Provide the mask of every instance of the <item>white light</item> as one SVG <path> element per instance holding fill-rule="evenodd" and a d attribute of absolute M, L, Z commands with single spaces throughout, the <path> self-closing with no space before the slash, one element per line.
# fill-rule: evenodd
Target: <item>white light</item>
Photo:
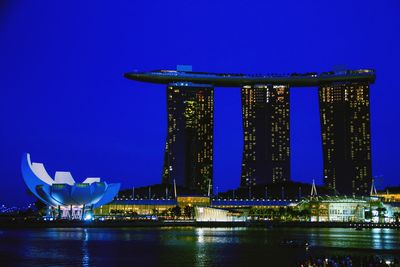
<path fill-rule="evenodd" d="M 90 214 L 86 214 L 84 219 L 85 221 L 92 220 L 92 215 Z"/>

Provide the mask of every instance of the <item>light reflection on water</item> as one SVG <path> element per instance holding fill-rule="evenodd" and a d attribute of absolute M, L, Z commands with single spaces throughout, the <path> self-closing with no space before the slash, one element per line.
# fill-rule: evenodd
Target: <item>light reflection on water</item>
<path fill-rule="evenodd" d="M 197 237 L 197 242 L 200 243 L 231 243 L 229 244 L 241 242 L 240 241 L 239 236 L 235 233 L 242 230 L 246 228 L 198 228 L 194 230 Z"/>
<path fill-rule="evenodd" d="M 82 249 L 82 265 L 85 266 L 89 266 L 90 262 L 90 259 L 88 246 L 89 238 L 89 234 L 87 229 L 84 229 Z"/>
<path fill-rule="evenodd" d="M 372 249 L 382 253 L 391 254 L 400 252 L 400 231 L 393 229 L 367 229 L 359 232 L 353 229 L 331 228 L 276 228 L 272 229 L 254 228 L 212 228 L 170 227 L 168 228 L 120 228 L 116 229 L 98 228 L 85 228 L 31 229 L 5 230 L 0 232 L 0 265 L 2 266 L 11 262 L 24 265 L 64 265 L 97 266 L 108 265 L 135 265 L 158 266 L 162 265 L 177 266 L 217 266 L 221 265 L 242 266 L 256 261 L 261 257 L 271 260 L 278 259 L 282 266 L 298 261 L 317 250 L 324 254 L 335 253 L 348 253 L 352 251 L 369 254 Z M 300 244 L 307 242 L 311 245 L 310 250 L 306 251 L 304 247 L 294 247 L 282 245 L 284 240 L 292 240 Z"/>

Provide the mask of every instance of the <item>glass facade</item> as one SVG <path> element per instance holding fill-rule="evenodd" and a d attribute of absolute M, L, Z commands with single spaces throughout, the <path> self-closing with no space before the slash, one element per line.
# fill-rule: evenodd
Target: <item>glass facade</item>
<path fill-rule="evenodd" d="M 289 87 L 286 85 L 247 85 L 242 87 L 241 92 L 242 104 L 243 130 L 244 140 L 242 160 L 241 186 L 251 186 L 259 184 L 282 182 L 290 180 L 290 150 L 289 107 Z"/>
<path fill-rule="evenodd" d="M 164 212 L 176 206 L 173 204 L 167 203 L 163 204 L 157 203 L 140 204 L 142 203 L 126 204 L 121 204 L 112 203 L 105 205 L 93 210 L 93 214 L 96 216 L 112 216 L 116 215 L 128 217 L 130 216 L 133 217 L 136 215 L 151 215 Z"/>
<path fill-rule="evenodd" d="M 344 199 L 338 201 L 332 200 L 324 200 L 320 201 L 316 200 L 311 201 L 307 204 L 310 211 L 310 221 L 319 222 L 365 222 L 365 210 L 369 210 L 369 201 L 363 200 L 350 199 L 347 201 Z"/>
<path fill-rule="evenodd" d="M 323 167 L 324 183 L 331 188 L 335 189 L 341 194 L 345 194 L 368 195 L 372 183 L 371 156 L 370 112 L 369 89 L 369 83 L 333 83 L 319 86 L 319 96 L 321 127 L 323 148 Z"/>
<path fill-rule="evenodd" d="M 212 86 L 206 85 L 199 85 L 188 83 L 175 83 L 167 86 L 167 115 L 168 127 L 163 170 L 162 182 L 171 184 L 175 181 L 177 185 L 186 187 L 195 190 L 198 194 L 207 195 L 209 186 L 212 184 L 213 166 L 213 120 L 214 98 L 214 90 Z"/>

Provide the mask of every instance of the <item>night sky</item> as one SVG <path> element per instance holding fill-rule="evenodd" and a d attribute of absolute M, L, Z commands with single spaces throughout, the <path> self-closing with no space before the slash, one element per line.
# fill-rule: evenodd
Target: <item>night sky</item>
<path fill-rule="evenodd" d="M 351 69 L 374 68 L 377 72 L 377 81 L 371 88 L 371 111 L 373 175 L 378 177 L 380 186 L 399 184 L 399 111 L 400 87 L 398 82 L 400 55 L 400 4 L 398 0 L 384 1 L 273 1 L 197 1 L 137 1 L 1 1 L 0 10 L 0 204 L 22 205 L 33 199 L 26 191 L 20 171 L 20 161 L 23 152 L 30 152 L 33 161 L 43 162 L 51 176 L 57 170 L 69 170 L 78 182 L 89 176 L 99 176 L 110 182 L 121 182 L 123 188 L 159 183 L 161 178 L 166 132 L 166 88 L 162 85 L 140 83 L 123 78 L 123 73 L 135 70 L 174 69 L 179 64 L 191 64 L 195 71 L 255 73 L 326 72 L 337 66 L 344 66 Z M 296 181 L 322 183 L 322 149 L 316 88 L 292 88 L 291 93 L 291 131 L 292 179 Z M 214 163 L 214 183 L 221 191 L 239 186 L 242 146 L 240 88 L 215 88 Z"/>

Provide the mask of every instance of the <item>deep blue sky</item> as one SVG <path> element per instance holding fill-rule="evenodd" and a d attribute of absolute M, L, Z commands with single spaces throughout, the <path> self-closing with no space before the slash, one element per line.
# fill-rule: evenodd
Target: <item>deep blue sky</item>
<path fill-rule="evenodd" d="M 123 79 L 122 74 L 135 69 L 144 70 L 167 68 L 175 68 L 177 64 L 192 64 L 195 71 L 266 73 L 327 71 L 338 65 L 344 65 L 349 68 L 374 68 L 377 72 L 376 84 L 371 87 L 371 102 L 373 174 L 383 176 L 382 184 L 399 184 L 399 111 L 400 87 L 398 82 L 400 55 L 400 1 L 217 1 L 7 1 L 0 5 L 0 180 L 0 203 L 22 205 L 32 198 L 27 196 L 20 172 L 20 159 L 24 151 L 30 152 L 34 161 L 44 162 L 51 175 L 57 170 L 70 170 L 77 181 L 89 176 L 100 176 L 111 182 L 122 182 L 124 188 L 160 182 L 166 131 L 166 115 L 165 86 L 141 83 Z M 316 88 L 292 88 L 291 93 L 291 125 L 292 179 L 298 181 L 310 182 L 313 177 L 320 183 L 322 178 L 322 153 Z M 220 191 L 239 186 L 242 146 L 240 92 L 238 88 L 215 88 L 215 151 L 214 180 Z"/>

